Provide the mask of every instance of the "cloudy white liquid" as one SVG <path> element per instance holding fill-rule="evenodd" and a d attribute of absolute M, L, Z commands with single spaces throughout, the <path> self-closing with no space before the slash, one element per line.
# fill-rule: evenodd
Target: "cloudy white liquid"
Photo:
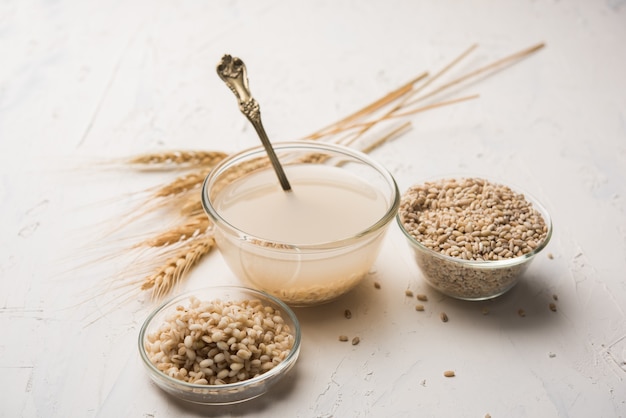
<path fill-rule="evenodd" d="M 304 245 L 326 243 L 355 236 L 373 225 L 384 216 L 388 206 L 385 198 L 378 190 L 352 174 L 340 168 L 315 164 L 304 164 L 296 166 L 289 166 L 287 173 L 293 190 L 286 192 L 281 188 L 273 171 L 269 170 L 253 174 L 231 184 L 221 191 L 214 204 L 217 211 L 224 220 L 245 233 L 255 237 L 275 242 Z"/>
<path fill-rule="evenodd" d="M 356 239 L 381 220 L 389 209 L 388 197 L 377 188 L 346 169 L 318 164 L 301 164 L 284 167 L 293 190 L 286 192 L 282 189 L 274 172 L 270 169 L 246 176 L 225 187 L 213 198 L 213 206 L 223 219 L 243 233 L 245 239 L 218 225 L 215 235 L 218 246 L 231 270 L 248 285 L 275 295 L 291 305 L 306 306 L 331 300 L 353 288 L 368 272 L 376 258 L 386 227 L 377 227 L 369 234 Z M 352 239 L 341 244 L 336 241 Z"/>

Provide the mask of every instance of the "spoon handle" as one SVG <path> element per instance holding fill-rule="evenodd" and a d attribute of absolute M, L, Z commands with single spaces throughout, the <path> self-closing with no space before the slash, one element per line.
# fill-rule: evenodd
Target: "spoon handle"
<path fill-rule="evenodd" d="M 239 102 L 239 109 L 244 114 L 254 127 L 265 149 L 277 175 L 283 190 L 287 191 L 291 190 L 290 184 L 278 159 L 262 124 L 259 104 L 252 96 L 248 84 L 247 71 L 244 62 L 239 58 L 228 55 L 224 55 L 216 68 L 219 76 L 236 96 Z"/>

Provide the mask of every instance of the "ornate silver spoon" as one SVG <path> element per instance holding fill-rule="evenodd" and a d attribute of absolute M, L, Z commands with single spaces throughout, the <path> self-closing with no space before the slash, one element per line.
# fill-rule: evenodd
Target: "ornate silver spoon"
<path fill-rule="evenodd" d="M 290 191 L 291 187 L 266 133 L 262 124 L 261 120 L 259 104 L 252 96 L 249 89 L 246 66 L 241 59 L 228 55 L 224 55 L 217 66 L 217 72 L 219 76 L 226 84 L 236 96 L 239 102 L 239 109 L 247 118 L 251 122 L 260 138 L 284 191 Z"/>

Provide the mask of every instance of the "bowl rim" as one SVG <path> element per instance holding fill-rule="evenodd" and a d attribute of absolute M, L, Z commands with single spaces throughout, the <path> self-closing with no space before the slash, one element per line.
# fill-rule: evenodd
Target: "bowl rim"
<path fill-rule="evenodd" d="M 522 194 L 527 201 L 541 214 L 548 229 L 545 238 L 531 251 L 523 255 L 511 258 L 499 260 L 467 260 L 443 254 L 425 246 L 408 232 L 403 224 L 400 210 L 396 215 L 396 220 L 399 227 L 402 232 L 408 240 L 410 244 L 422 252 L 444 261 L 457 264 L 471 268 L 491 269 L 512 267 L 530 260 L 545 248 L 551 239 L 553 231 L 553 226 L 552 219 L 548 211 L 542 203 L 535 197 L 518 186 L 490 177 L 482 175 L 461 174 L 459 175 L 447 175 L 427 178 L 420 183 L 415 183 L 415 185 L 422 184 L 439 180 L 469 178 L 478 178 L 488 182 L 502 185 L 508 187 L 515 192 Z"/>
<path fill-rule="evenodd" d="M 396 181 L 392 174 L 381 164 L 363 152 L 343 145 L 320 142 L 308 140 L 278 142 L 272 145 L 275 151 L 304 150 L 318 151 L 322 150 L 340 154 L 349 157 L 369 166 L 381 175 L 389 187 L 392 198 L 385 213 L 374 223 L 361 231 L 349 237 L 331 241 L 327 241 L 311 244 L 289 243 L 256 236 L 245 232 L 225 220 L 211 204 L 208 194 L 211 181 L 229 166 L 236 163 L 240 160 L 249 157 L 266 155 L 266 151 L 262 145 L 251 147 L 238 152 L 227 157 L 214 167 L 204 179 L 201 190 L 201 199 L 203 208 L 209 217 L 213 220 L 214 228 L 224 228 L 241 239 L 250 242 L 269 242 L 281 245 L 277 247 L 271 247 L 272 251 L 291 251 L 295 250 L 304 251 L 328 250 L 347 246 L 370 234 L 384 229 L 393 219 L 396 215 L 401 201 L 401 195 Z"/>
<path fill-rule="evenodd" d="M 234 390 L 248 387 L 282 374 L 285 369 L 289 370 L 292 363 L 296 361 L 299 354 L 302 336 L 300 323 L 294 311 L 286 304 L 278 298 L 263 291 L 243 286 L 231 285 L 220 285 L 218 286 L 208 286 L 183 292 L 163 302 L 150 312 L 141 326 L 138 337 L 138 347 L 142 361 L 152 375 L 169 384 L 183 389 L 187 392 L 208 391 L 217 392 L 226 391 L 230 392 Z M 145 349 L 144 342 L 149 327 L 152 323 L 153 319 L 166 308 L 178 302 L 182 302 L 199 293 L 211 290 L 223 291 L 227 290 L 255 294 L 261 301 L 265 300 L 279 306 L 283 313 L 287 315 L 294 325 L 294 344 L 286 358 L 271 369 L 258 376 L 235 383 L 216 385 L 206 385 L 189 383 L 169 376 L 155 367 L 148 357 Z M 213 396 L 219 396 L 218 392 Z"/>

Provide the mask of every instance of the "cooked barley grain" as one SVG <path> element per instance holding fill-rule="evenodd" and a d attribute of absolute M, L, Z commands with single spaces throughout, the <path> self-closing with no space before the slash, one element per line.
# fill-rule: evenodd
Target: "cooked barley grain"
<path fill-rule="evenodd" d="M 258 300 L 226 301 L 216 300 L 208 302 L 201 301 L 196 298 L 191 298 L 188 306 L 180 305 L 165 318 L 165 322 L 156 330 L 148 334 L 144 346 L 151 362 L 160 370 L 172 377 L 190 383 L 206 385 L 227 384 L 234 383 L 257 376 L 273 368 L 287 357 L 293 347 L 295 339 L 290 328 L 285 322 L 280 311 L 264 305 Z"/>

